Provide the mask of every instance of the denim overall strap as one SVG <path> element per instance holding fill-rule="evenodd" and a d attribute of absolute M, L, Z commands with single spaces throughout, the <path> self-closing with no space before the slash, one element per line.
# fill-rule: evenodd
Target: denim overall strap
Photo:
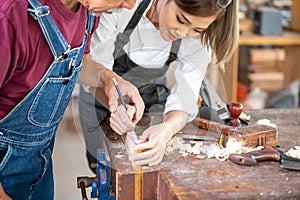
<path fill-rule="evenodd" d="M 54 56 L 55 60 L 59 59 L 65 55 L 70 50 L 70 46 L 66 41 L 62 35 L 60 31 L 56 31 L 59 30 L 53 21 L 50 15 L 50 11 L 48 6 L 44 5 L 42 5 L 39 1 L 35 0 L 28 0 L 28 1 L 32 7 L 33 8 L 28 8 L 28 12 L 37 20 L 46 38 L 49 45 Z M 57 41 L 54 43 L 50 41 L 52 41 Z"/>

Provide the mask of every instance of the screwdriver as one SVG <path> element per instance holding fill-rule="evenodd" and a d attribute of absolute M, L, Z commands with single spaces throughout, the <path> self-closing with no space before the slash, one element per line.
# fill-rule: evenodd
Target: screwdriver
<path fill-rule="evenodd" d="M 112 79 L 112 80 L 119 96 L 120 100 L 122 105 L 124 106 L 125 110 L 127 110 L 126 104 L 124 99 L 118 86 L 118 84 L 115 78 Z M 127 133 L 132 140 L 137 146 L 138 142 L 138 138 L 134 130 L 131 130 L 127 131 Z"/>

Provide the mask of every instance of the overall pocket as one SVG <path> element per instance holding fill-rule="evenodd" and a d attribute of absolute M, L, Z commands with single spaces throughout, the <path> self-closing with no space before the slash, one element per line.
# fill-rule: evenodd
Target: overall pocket
<path fill-rule="evenodd" d="M 5 165 L 9 159 L 12 151 L 11 152 L 11 147 L 7 144 L 0 142 L 0 172 L 5 166 Z"/>
<path fill-rule="evenodd" d="M 74 82 L 70 81 L 70 77 L 62 78 L 57 78 L 49 77 L 44 83 L 41 87 L 34 99 L 32 104 L 29 110 L 28 119 L 32 124 L 43 127 L 47 127 L 52 126 L 59 123 L 63 115 L 68 104 L 74 87 Z"/>

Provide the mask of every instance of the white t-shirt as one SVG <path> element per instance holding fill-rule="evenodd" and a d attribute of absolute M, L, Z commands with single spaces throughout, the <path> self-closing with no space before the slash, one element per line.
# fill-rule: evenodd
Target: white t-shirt
<path fill-rule="evenodd" d="M 197 102 L 200 88 L 202 81 L 206 73 L 206 69 L 211 60 L 211 48 L 203 47 L 199 37 L 194 37 L 192 38 L 184 38 L 182 39 L 178 54 L 178 61 L 175 70 L 175 83 L 171 90 L 171 94 L 168 96 L 164 113 L 174 110 L 186 111 L 190 116 L 189 121 L 193 120 L 196 116 L 198 112 Z M 172 42 L 166 41 L 161 37 L 160 32 L 149 20 L 146 16 L 147 10 L 151 7 L 151 2 L 137 26 L 131 34 L 129 42 L 124 46 L 124 50 L 132 61 L 145 68 L 159 68 L 163 67 L 167 59 L 168 59 Z M 123 32 L 141 0 L 137 0 L 135 7 L 131 10 L 124 9 L 120 12 L 109 14 L 103 13 L 100 18 L 100 23 L 95 33 L 93 34 L 91 42 L 91 55 L 94 60 L 102 64 L 106 67 L 112 70 L 114 60 L 113 55 L 115 38 L 119 32 Z"/>

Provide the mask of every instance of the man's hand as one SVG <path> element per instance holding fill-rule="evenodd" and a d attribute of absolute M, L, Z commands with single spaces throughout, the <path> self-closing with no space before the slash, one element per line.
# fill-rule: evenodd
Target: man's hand
<path fill-rule="evenodd" d="M 121 135 L 125 133 L 129 130 L 130 130 L 134 129 L 135 125 L 135 124 L 132 120 L 136 110 L 134 106 L 127 105 L 127 109 L 126 111 L 123 105 L 119 105 L 116 111 L 111 113 L 110 121 L 110 125 L 113 130 L 118 134 Z"/>
<path fill-rule="evenodd" d="M 131 130 L 128 128 L 133 126 L 142 118 L 145 106 L 137 88 L 129 82 L 123 79 L 114 72 L 106 68 L 101 64 L 94 61 L 89 55 L 85 55 L 84 58 L 83 64 L 78 81 L 79 83 L 90 86 L 90 89 L 89 89 L 102 104 L 109 109 L 112 114 L 118 111 L 117 115 L 119 115 L 121 120 L 115 120 L 115 128 L 119 123 L 123 128 L 114 129 L 117 133 L 122 134 L 125 129 Z M 118 85 L 123 96 L 128 99 L 128 104 L 134 107 L 134 114 L 129 114 L 132 112 L 132 108 L 126 110 L 128 114 L 124 117 L 125 112 L 119 109 L 117 109 L 119 104 L 119 97 L 116 89 L 114 85 L 112 79 L 115 78 L 118 83 Z M 123 126 L 127 126 L 127 128 Z"/>
<path fill-rule="evenodd" d="M 12 200 L 5 192 L 3 188 L 1 182 L 0 184 L 0 200 Z"/>
<path fill-rule="evenodd" d="M 105 93 L 108 98 L 108 108 L 112 114 L 116 112 L 121 110 L 117 109 L 119 104 L 119 97 L 116 89 L 113 83 L 112 78 L 116 78 L 120 90 L 123 96 L 129 101 L 128 104 L 129 104 L 135 108 L 135 112 L 132 117 L 132 122 L 136 124 L 141 118 L 142 118 L 145 106 L 143 100 L 140 95 L 138 90 L 134 85 L 127 81 L 123 79 L 119 76 L 110 70 L 106 70 L 102 75 L 103 82 L 104 88 Z M 132 112 L 132 110 L 127 110 L 129 111 L 127 112 Z M 128 109 L 128 105 L 127 108 Z"/>

